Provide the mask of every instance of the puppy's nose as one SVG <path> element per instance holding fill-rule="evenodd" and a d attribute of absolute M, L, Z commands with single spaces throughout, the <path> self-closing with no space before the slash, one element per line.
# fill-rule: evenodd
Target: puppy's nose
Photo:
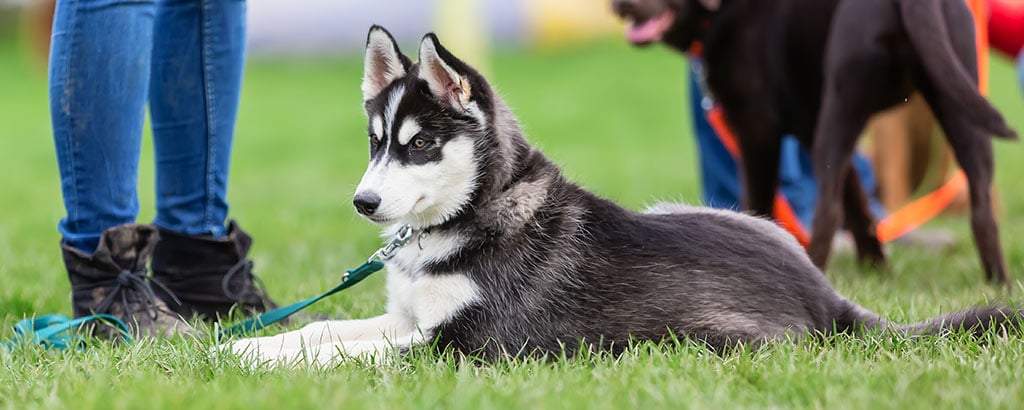
<path fill-rule="evenodd" d="M 378 195 L 371 193 L 359 193 L 353 198 L 353 203 L 358 212 L 364 215 L 369 216 L 375 212 L 381 203 L 381 199 Z"/>
<path fill-rule="evenodd" d="M 632 15 L 637 7 L 636 0 L 613 0 L 612 5 L 613 11 L 620 16 L 625 16 Z"/>

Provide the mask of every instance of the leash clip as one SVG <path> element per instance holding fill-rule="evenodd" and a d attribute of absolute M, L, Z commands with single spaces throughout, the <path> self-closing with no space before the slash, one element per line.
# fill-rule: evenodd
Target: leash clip
<path fill-rule="evenodd" d="M 395 238 L 390 241 L 383 247 L 377 250 L 368 260 L 369 261 L 378 260 L 385 261 L 393 257 L 396 250 L 406 245 L 412 240 L 413 234 L 413 230 L 410 225 L 403 225 L 398 231 Z"/>

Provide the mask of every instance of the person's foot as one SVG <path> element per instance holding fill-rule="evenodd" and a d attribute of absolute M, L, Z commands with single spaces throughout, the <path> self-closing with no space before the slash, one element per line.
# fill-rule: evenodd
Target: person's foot
<path fill-rule="evenodd" d="M 162 285 L 146 275 L 146 267 L 157 239 L 157 231 L 149 225 L 126 224 L 110 228 L 102 234 L 97 250 L 92 255 L 62 243 L 63 257 L 72 287 L 72 301 L 74 314 L 76 318 L 98 313 L 110 314 L 122 320 L 128 327 L 133 336 L 167 336 L 195 333 L 193 329 L 154 292 L 154 287 L 159 289 Z M 115 328 L 104 326 L 93 327 L 93 335 L 115 339 L 119 336 Z"/>
<path fill-rule="evenodd" d="M 253 242 L 252 238 L 233 221 L 229 221 L 227 236 L 220 238 L 186 235 L 159 228 L 160 239 L 155 248 L 152 265 L 154 278 L 166 285 L 167 289 L 157 289 L 158 293 L 166 299 L 170 293 L 177 297 L 179 304 L 170 304 L 171 308 L 184 317 L 198 316 L 203 319 L 212 321 L 229 315 L 236 306 L 246 315 L 255 315 L 277 307 L 276 303 L 267 294 L 253 272 L 253 264 L 247 257 Z"/>

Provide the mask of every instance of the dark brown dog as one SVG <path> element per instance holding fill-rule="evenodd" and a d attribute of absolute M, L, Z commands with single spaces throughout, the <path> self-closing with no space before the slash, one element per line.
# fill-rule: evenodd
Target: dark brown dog
<path fill-rule="evenodd" d="M 612 0 L 614 11 L 630 21 L 627 36 L 635 45 L 660 41 L 685 52 L 698 40 L 702 45 L 708 84 L 737 137 L 743 159 L 743 208 L 769 216 L 778 183 L 777 174 L 781 136 L 792 133 L 811 148 L 819 191 L 809 252 L 814 263 L 825 268 L 834 234 L 844 220 L 856 239 L 858 257 L 878 264 L 885 261 L 859 181 L 848 169 L 857 138 L 871 114 L 901 103 L 915 90 L 921 92 L 934 112 L 969 180 L 974 237 L 987 276 L 991 280 L 1009 283 L 990 196 L 993 173 L 992 135 L 1012 139 L 1018 138 L 1001 116 L 976 89 L 977 70 L 972 15 L 963 0 Z"/>

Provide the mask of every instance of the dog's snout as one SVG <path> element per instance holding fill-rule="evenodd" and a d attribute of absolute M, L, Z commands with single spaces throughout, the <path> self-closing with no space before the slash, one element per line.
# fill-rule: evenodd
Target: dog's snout
<path fill-rule="evenodd" d="M 619 15 L 622 16 L 632 15 L 637 7 L 636 0 L 612 0 L 612 7 L 614 12 Z"/>
<path fill-rule="evenodd" d="M 381 199 L 378 195 L 371 193 L 358 193 L 353 200 L 353 204 L 359 213 L 368 216 L 372 215 L 377 209 L 381 203 Z"/>

